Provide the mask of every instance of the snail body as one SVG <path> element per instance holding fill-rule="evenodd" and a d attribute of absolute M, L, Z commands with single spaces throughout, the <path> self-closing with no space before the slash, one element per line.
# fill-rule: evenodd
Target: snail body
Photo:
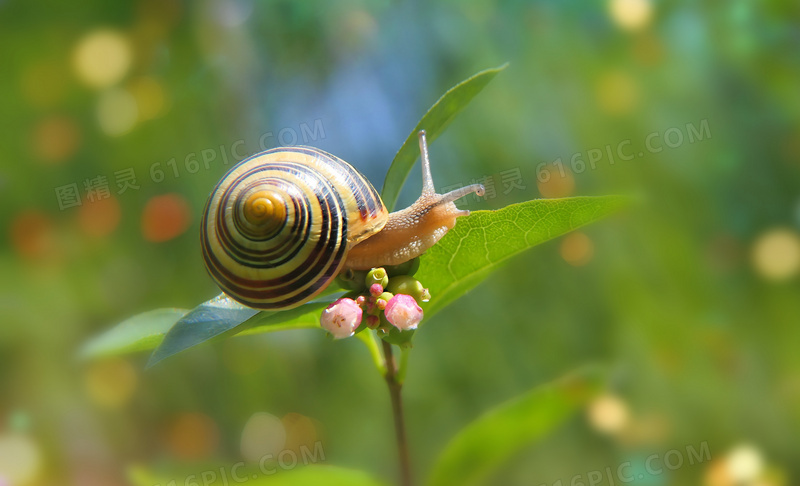
<path fill-rule="evenodd" d="M 358 270 L 402 263 L 421 255 L 454 226 L 457 218 L 470 213 L 456 207 L 453 201 L 470 193 L 483 194 L 483 186 L 476 184 L 441 195 L 435 193 L 431 176 L 424 131 L 420 131 L 420 140 L 423 168 L 423 191 L 419 199 L 408 208 L 389 214 L 375 189 L 366 178 L 346 162 L 324 151 L 309 147 L 288 147 L 272 149 L 245 159 L 231 169 L 214 188 L 205 206 L 201 226 L 201 244 L 204 261 L 210 275 L 227 295 L 246 306 L 267 310 L 289 309 L 313 299 L 344 269 Z"/>

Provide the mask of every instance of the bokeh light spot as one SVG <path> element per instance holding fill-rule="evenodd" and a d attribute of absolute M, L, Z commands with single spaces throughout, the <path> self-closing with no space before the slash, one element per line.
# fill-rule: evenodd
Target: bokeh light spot
<path fill-rule="evenodd" d="M 603 433 L 612 434 L 616 434 L 622 432 L 629 422 L 630 418 L 629 410 L 627 405 L 622 399 L 615 395 L 611 394 L 605 394 L 594 400 L 590 405 L 588 411 L 588 416 L 590 424 L 597 430 Z"/>
<path fill-rule="evenodd" d="M 104 88 L 114 85 L 122 79 L 130 68 L 132 57 L 131 48 L 127 38 L 118 31 L 107 29 L 100 29 L 89 33 L 80 40 L 75 49 L 73 59 L 74 69 L 79 79 L 91 88 Z"/>
<path fill-rule="evenodd" d="M 303 450 L 314 451 L 316 442 L 320 439 L 316 421 L 308 417 L 298 413 L 287 413 L 281 420 L 286 431 L 286 442 L 285 449 L 294 451 L 298 456 L 302 456 Z"/>
<path fill-rule="evenodd" d="M 653 6 L 650 0 L 610 0 L 609 7 L 610 14 L 615 23 L 624 29 L 633 31 L 638 30 L 648 25 L 651 22 Z"/>
<path fill-rule="evenodd" d="M 211 456 L 219 446 L 219 430 L 215 422 L 207 415 L 200 413 L 186 413 L 177 417 L 169 428 L 167 442 L 172 453 L 178 458 L 184 460 L 203 460 Z"/>
<path fill-rule="evenodd" d="M 71 157 L 79 146 L 81 137 L 79 127 L 71 118 L 63 116 L 51 116 L 44 119 L 33 128 L 32 147 L 34 155 L 39 159 L 47 163 L 54 164 L 62 162 Z"/>
<path fill-rule="evenodd" d="M 119 88 L 114 88 L 102 93 L 98 100 L 97 109 L 97 116 L 100 127 L 104 133 L 113 136 L 117 136 L 122 135 L 130 131 L 136 123 L 138 116 L 138 108 L 137 103 L 134 97 L 129 91 Z"/>
<path fill-rule="evenodd" d="M 706 470 L 704 476 L 704 480 L 703 482 L 704 486 L 734 486 L 734 483 L 731 478 L 726 464 L 723 460 L 717 459 L 712 461 Z"/>
<path fill-rule="evenodd" d="M 735 448 L 727 455 L 726 462 L 727 469 L 730 476 L 736 484 L 746 484 L 757 479 L 761 475 L 764 466 L 764 462 L 760 452 L 752 446 L 744 444 Z"/>
<path fill-rule="evenodd" d="M 242 455 L 246 460 L 254 462 L 260 462 L 266 455 L 271 454 L 276 457 L 284 449 L 287 439 L 287 433 L 281 420 L 271 414 L 264 412 L 260 412 L 252 415 L 244 426 L 241 437 L 240 446 L 240 450 Z"/>
<path fill-rule="evenodd" d="M 11 240 L 13 245 L 18 253 L 27 258 L 38 259 L 51 253 L 56 249 L 55 232 L 52 221 L 48 217 L 41 213 L 36 211 L 25 211 L 17 216 L 12 223 L 11 228 Z"/>
<path fill-rule="evenodd" d="M 133 395 L 138 383 L 138 376 L 135 369 L 128 361 L 118 358 L 111 358 L 92 363 L 86 370 L 85 379 L 86 391 L 92 402 L 101 407 L 112 409 L 118 408 L 126 404 Z"/>
<path fill-rule="evenodd" d="M 103 237 L 108 235 L 114 231 L 119 224 L 121 217 L 121 209 L 118 201 L 114 196 L 102 199 L 97 199 L 93 201 L 85 201 L 78 213 L 78 217 L 79 225 L 84 232 L 90 236 L 95 237 Z"/>
<path fill-rule="evenodd" d="M 575 266 L 582 266 L 590 262 L 593 256 L 594 248 L 592 241 L 587 235 L 581 232 L 572 232 L 562 238 L 559 249 L 562 257 L 568 264 Z"/>
<path fill-rule="evenodd" d="M 184 198 L 177 194 L 167 194 L 161 196 L 157 196 L 150 199 L 145 206 L 142 217 L 142 231 L 146 240 L 153 242 L 162 242 L 170 240 L 182 234 L 188 229 L 191 217 L 191 212 L 188 204 Z"/>
<path fill-rule="evenodd" d="M 800 268 L 800 238 L 796 231 L 786 228 L 780 228 L 767 231 L 758 238 L 753 247 L 752 254 L 752 262 L 757 273 L 767 280 L 778 281 L 784 281 L 795 276 Z"/>
<path fill-rule="evenodd" d="M 635 80 L 629 75 L 621 71 L 612 71 L 606 73 L 599 78 L 597 85 L 597 98 L 599 107 L 609 114 L 618 115 L 629 113 L 636 107 L 639 101 L 639 87 Z"/>
<path fill-rule="evenodd" d="M 157 79 L 148 76 L 144 76 L 135 79 L 129 83 L 128 88 L 135 100 L 139 119 L 143 121 L 158 117 L 163 112 L 165 107 L 166 97 L 163 86 Z"/>
<path fill-rule="evenodd" d="M 0 435 L 0 478 L 7 480 L 10 485 L 25 484 L 35 479 L 39 471 L 41 464 L 41 454 L 39 449 L 32 439 L 26 435 L 18 434 Z"/>
<path fill-rule="evenodd" d="M 552 164 L 549 164 L 540 171 L 542 178 L 537 181 L 537 186 L 542 197 L 549 198 L 557 198 L 570 196 L 574 192 L 575 186 L 574 176 L 570 170 L 564 167 Z"/>

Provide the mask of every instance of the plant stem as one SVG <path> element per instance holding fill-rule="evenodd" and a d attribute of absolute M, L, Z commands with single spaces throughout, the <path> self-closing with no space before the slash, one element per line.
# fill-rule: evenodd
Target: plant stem
<path fill-rule="evenodd" d="M 408 359 L 410 352 L 410 348 L 401 348 L 401 352 L 400 361 L 397 371 L 397 376 L 396 380 L 398 381 L 400 385 L 404 385 L 407 369 L 408 363 Z"/>
<path fill-rule="evenodd" d="M 381 352 L 377 343 L 377 339 L 374 334 L 374 333 L 365 331 L 357 334 L 356 335 L 367 347 L 375 365 L 381 374 L 385 376 L 386 370 L 385 358 L 381 356 Z"/>
<path fill-rule="evenodd" d="M 397 365 L 394 358 L 391 345 L 388 342 L 381 340 L 382 342 L 386 365 L 386 370 L 385 377 L 389 390 L 393 410 L 398 456 L 400 468 L 400 484 L 403 486 L 412 486 L 410 460 L 401 395 L 402 383 L 399 379 Z"/>

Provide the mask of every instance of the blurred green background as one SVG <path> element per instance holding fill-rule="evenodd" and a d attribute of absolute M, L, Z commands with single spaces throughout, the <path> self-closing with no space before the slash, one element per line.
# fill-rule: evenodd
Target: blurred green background
<path fill-rule="evenodd" d="M 374 2 L 136 1 L 31 2 L 0 0 L 0 145 L 0 232 L 0 485 L 125 485 L 127 468 L 236 462 L 242 459 L 240 439 L 250 416 L 265 411 L 322 439 L 327 463 L 358 468 L 389 478 L 396 468 L 388 396 L 363 347 L 355 340 L 333 342 L 313 330 L 227 340 L 191 350 L 144 373 L 145 355 L 84 364 L 75 357 L 82 343 L 132 314 L 159 307 L 193 307 L 219 292 L 204 271 L 198 241 L 198 218 L 211 187 L 237 159 L 277 145 L 311 144 L 343 157 L 380 187 L 393 155 L 426 109 L 449 87 L 481 69 L 511 62 L 431 148 L 434 178 L 440 190 L 481 179 L 496 190 L 485 199 L 461 201 L 468 210 L 491 209 L 538 197 L 632 193 L 641 197 L 632 209 L 520 256 L 456 304 L 429 321 L 416 336 L 405 394 L 414 465 L 422 473 L 454 433 L 485 409 L 591 361 L 611 363 L 614 386 L 566 427 L 514 458 L 490 484 L 554 485 L 622 464 L 679 450 L 682 466 L 637 478 L 635 484 L 788 485 L 800 482 L 800 56 L 800 4 L 793 2 L 611 0 L 607 2 Z M 420 188 L 417 168 L 400 198 L 412 202 Z M 700 451 L 704 444 L 710 454 L 690 465 L 687 445 Z"/>

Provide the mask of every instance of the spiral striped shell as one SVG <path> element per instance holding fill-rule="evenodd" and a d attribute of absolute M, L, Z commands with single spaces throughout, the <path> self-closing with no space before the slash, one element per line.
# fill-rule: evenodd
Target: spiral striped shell
<path fill-rule="evenodd" d="M 388 213 L 376 191 L 366 178 L 346 162 L 321 150 L 308 147 L 274 148 L 244 160 L 231 169 L 216 186 L 210 196 L 203 214 L 201 230 L 202 252 L 208 272 L 225 293 L 242 304 L 259 309 L 287 309 L 308 301 L 321 292 L 342 268 L 349 248 L 383 228 L 387 221 Z"/>

